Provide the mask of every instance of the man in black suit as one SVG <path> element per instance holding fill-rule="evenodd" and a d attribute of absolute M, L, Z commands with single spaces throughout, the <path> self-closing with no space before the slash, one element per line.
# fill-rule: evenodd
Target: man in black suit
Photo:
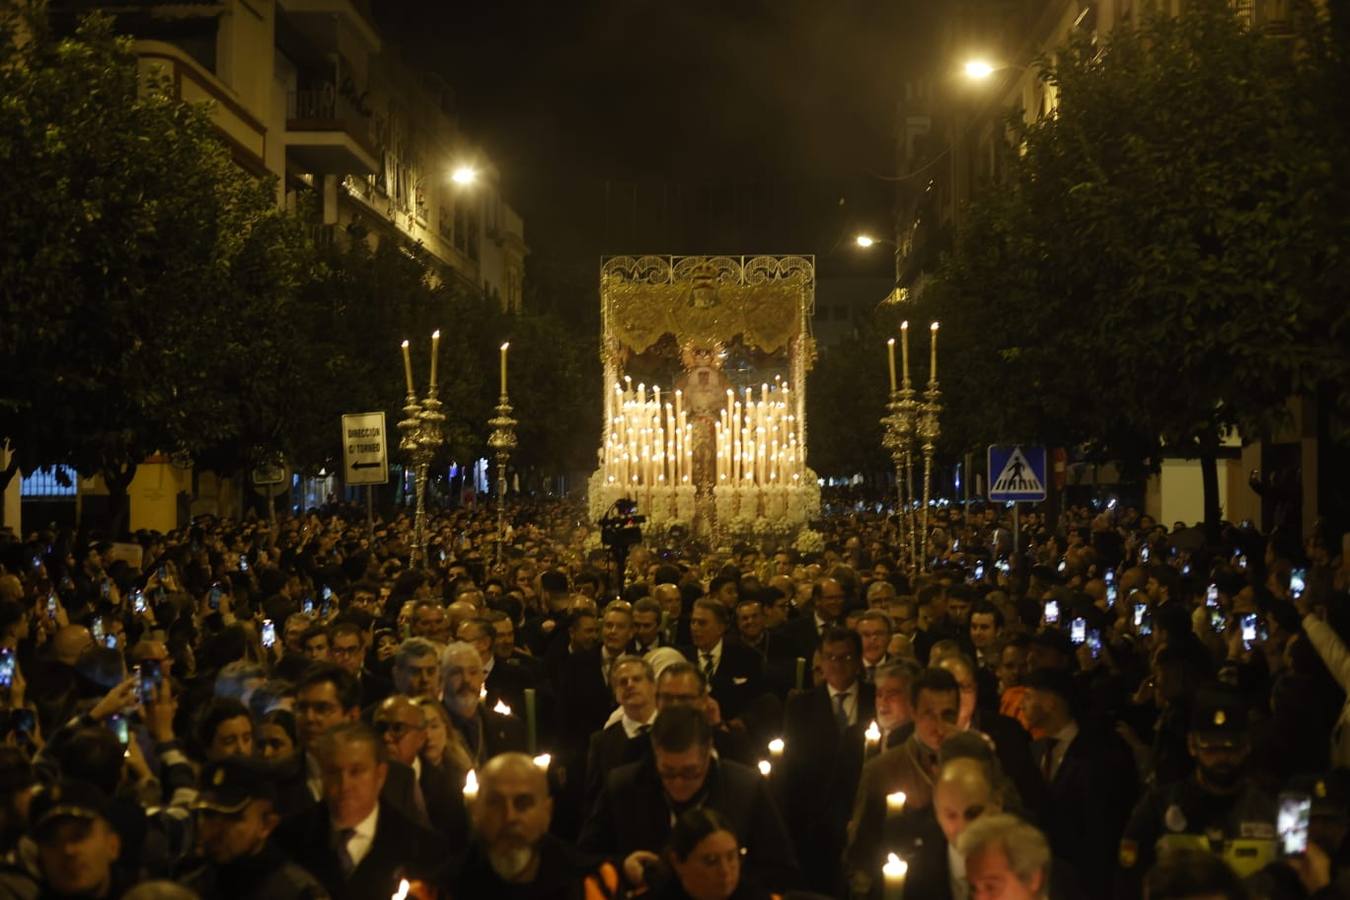
<path fill-rule="evenodd" d="M 339 621 L 328 628 L 331 659 L 356 677 L 360 686 L 360 705 L 363 710 L 373 706 L 394 692 L 392 682 L 364 668 L 365 651 L 366 647 L 362 629 L 354 621 Z"/>
<path fill-rule="evenodd" d="M 1003 798 L 989 765 L 972 757 L 959 757 L 944 763 L 935 781 L 931 815 L 926 815 L 918 822 L 915 848 L 904 855 L 910 866 L 906 883 L 906 895 L 937 900 L 965 900 L 969 895 L 964 858 L 957 850 L 957 839 L 978 816 L 1003 812 Z"/>
<path fill-rule="evenodd" d="M 619 719 L 591 736 L 587 756 L 583 812 L 588 813 L 594 805 L 608 773 L 622 765 L 637 761 L 645 754 L 650 744 L 647 736 L 657 715 L 655 679 L 651 667 L 642 657 L 627 656 L 619 658 L 611 670 L 611 685 L 621 709 Z"/>
<path fill-rule="evenodd" d="M 978 704 L 978 672 L 970 659 L 960 653 L 942 658 L 936 665 L 952 674 L 960 689 L 960 707 L 958 715 L 958 726 L 961 731 L 972 730 L 985 734 L 993 743 L 1003 771 L 1012 780 L 1020 795 L 1022 808 L 1029 813 L 1039 812 L 1045 801 L 1045 784 L 1032 757 L 1030 736 L 1018 721 Z"/>
<path fill-rule="evenodd" d="M 632 651 L 637 655 L 643 655 L 655 648 L 668 645 L 664 639 L 662 626 L 664 613 L 660 602 L 651 596 L 638 599 L 633 605 L 634 637 Z M 678 599 L 678 590 L 673 584 L 669 586 Z"/>
<path fill-rule="evenodd" d="M 500 662 L 495 652 L 496 632 L 493 622 L 486 618 L 475 617 L 466 620 L 458 626 L 456 638 L 460 641 L 471 644 L 479 653 L 484 666 L 487 694 L 484 701 L 489 708 L 495 708 L 498 702 L 504 703 L 514 711 L 523 713 L 525 705 L 524 692 L 526 688 L 535 686 L 526 669 L 519 665 L 514 666 Z"/>
<path fill-rule="evenodd" d="M 782 778 L 777 781 L 809 889 L 836 896 L 842 884 L 841 867 L 848 823 L 864 759 L 865 731 L 876 715 L 874 686 L 860 680 L 861 641 L 856 633 L 840 626 L 828 630 L 820 650 L 824 684 L 789 696 L 785 718 Z"/>
<path fill-rule="evenodd" d="M 323 795 L 320 760 L 315 749 L 326 732 L 339 725 L 358 721 L 361 711 L 359 706 L 360 690 L 356 679 L 349 671 L 333 663 L 322 662 L 312 664 L 297 683 L 294 707 L 302 761 L 294 768 L 292 777 L 283 778 L 279 785 L 280 807 L 287 816 L 321 800 Z M 415 800 L 415 781 L 410 771 L 399 766 L 391 777 L 387 771 L 382 780 L 382 800 L 400 811 L 405 817 L 424 825 L 426 821 Z"/>
<path fill-rule="evenodd" d="M 685 612 L 685 601 L 681 588 L 674 582 L 657 582 L 650 597 L 659 604 L 662 611 L 661 646 L 679 646 L 688 642 L 688 621 Z"/>
<path fill-rule="evenodd" d="M 777 891 L 795 886 L 800 876 L 785 828 L 762 776 L 751 768 L 712 755 L 712 731 L 703 715 L 695 709 L 677 706 L 659 712 L 651 733 L 652 753 L 643 760 L 620 767 L 609 774 L 596 805 L 583 828 L 578 846 L 584 851 L 624 858 L 639 850 L 652 860 L 666 847 L 676 815 L 695 806 L 718 810 L 734 824 L 735 832 L 746 851 L 745 868 L 764 887 Z"/>
<path fill-rule="evenodd" d="M 811 609 L 782 625 L 776 634 L 775 654 L 786 659 L 802 658 L 809 663 L 825 632 L 832 626 L 840 622 L 847 595 L 844 585 L 832 578 L 822 578 L 812 586 Z"/>
<path fill-rule="evenodd" d="M 614 706 L 613 693 L 609 684 L 610 668 L 627 650 L 633 638 L 633 616 L 631 608 L 625 601 L 615 601 L 606 608 L 601 623 L 601 641 L 599 645 L 571 654 L 562 670 L 558 686 L 560 720 L 559 729 L 563 744 L 584 754 L 590 735 L 603 727 Z"/>
<path fill-rule="evenodd" d="M 691 646 L 683 648 L 682 652 L 703 673 L 712 697 L 720 706 L 722 718 L 729 722 L 741 718 L 751 704 L 763 694 L 763 662 L 757 653 L 741 644 L 724 640 L 730 625 L 730 613 L 726 606 L 715 600 L 705 598 L 696 601 L 690 619 Z"/>
<path fill-rule="evenodd" d="M 524 752 L 526 748 L 526 731 L 524 723 L 514 715 L 506 715 L 487 708 L 481 702 L 484 674 L 480 656 L 472 646 L 461 642 L 449 644 L 441 657 L 442 699 L 454 726 L 464 740 L 476 768 L 496 754 L 509 751 Z"/>
<path fill-rule="evenodd" d="M 1138 790 L 1134 757 L 1121 738 L 1112 731 L 1079 723 L 1073 712 L 1075 693 L 1071 673 L 1053 669 L 1038 669 L 1026 675 L 1023 705 L 1029 725 L 1047 735 L 1033 744 L 1033 756 L 1046 784 L 1046 799 L 1039 819 L 1056 857 L 1070 860 L 1078 869 L 1084 890 L 1093 896 L 1109 896 L 1120 840 Z"/>
<path fill-rule="evenodd" d="M 373 714 L 373 728 L 383 740 L 392 773 L 396 764 L 411 773 L 415 806 L 432 828 L 446 837 L 451 847 L 463 848 L 467 841 L 468 824 L 458 785 L 453 784 L 445 771 L 437 767 L 423 765 L 420 754 L 427 741 L 425 718 L 420 707 L 405 695 L 392 695 L 382 702 Z"/>
<path fill-rule="evenodd" d="M 380 798 L 387 772 L 382 743 L 376 734 L 363 724 L 353 722 L 334 726 L 321 737 L 316 751 L 321 762 L 323 801 L 282 823 L 272 837 L 280 851 L 315 875 L 334 900 L 365 900 L 394 894 L 402 877 L 440 884 L 445 883 L 445 839 L 414 823 Z"/>

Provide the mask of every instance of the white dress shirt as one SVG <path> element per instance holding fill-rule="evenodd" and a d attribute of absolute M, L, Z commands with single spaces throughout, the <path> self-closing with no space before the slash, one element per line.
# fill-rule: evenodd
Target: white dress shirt
<path fill-rule="evenodd" d="M 379 808 L 378 802 L 369 815 L 356 826 L 353 833 L 348 839 L 346 848 L 354 870 L 370 852 L 375 836 L 378 822 Z"/>
<path fill-rule="evenodd" d="M 629 739 L 635 739 L 641 734 L 641 730 L 644 726 L 648 728 L 654 723 L 656 716 L 656 712 L 654 709 L 647 721 L 641 722 L 633 719 L 624 712 L 621 718 L 622 726 L 626 734 Z"/>
<path fill-rule="evenodd" d="M 719 639 L 716 645 L 709 651 L 698 651 L 698 658 L 697 665 L 700 671 L 705 671 L 706 667 L 706 656 L 710 654 L 712 661 L 712 668 L 714 675 L 720 664 L 720 658 L 722 654 L 723 644 L 723 640 Z"/>
<path fill-rule="evenodd" d="M 965 858 L 953 845 L 947 844 L 947 851 L 949 870 L 949 884 L 952 900 L 968 900 L 970 887 L 966 875 L 966 863 Z"/>
<path fill-rule="evenodd" d="M 858 707 L 858 698 L 860 687 L 860 682 L 856 682 L 844 691 L 838 691 L 832 687 L 826 686 L 829 694 L 832 715 L 836 713 L 838 706 L 837 696 L 844 693 L 848 695 L 843 702 L 843 706 L 849 726 L 857 723 Z"/>

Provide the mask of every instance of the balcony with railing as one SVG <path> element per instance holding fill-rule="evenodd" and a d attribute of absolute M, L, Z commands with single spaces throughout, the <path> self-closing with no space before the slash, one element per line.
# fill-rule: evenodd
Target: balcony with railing
<path fill-rule="evenodd" d="M 287 103 L 286 143 L 287 154 L 312 174 L 323 175 L 373 174 L 378 168 L 378 154 L 372 133 L 370 116 L 329 82 L 319 86 L 288 92 Z"/>

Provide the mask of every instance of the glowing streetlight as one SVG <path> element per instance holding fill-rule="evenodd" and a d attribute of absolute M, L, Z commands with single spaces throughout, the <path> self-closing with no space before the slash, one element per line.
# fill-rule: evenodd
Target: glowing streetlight
<path fill-rule="evenodd" d="M 876 239 L 869 235 L 865 234 L 860 234 L 855 237 L 855 243 L 858 247 L 865 248 L 870 248 L 877 242 Z"/>
<path fill-rule="evenodd" d="M 973 80 L 984 80 L 991 76 L 996 70 L 994 66 L 986 60 L 978 59 L 974 59 L 966 62 L 963 68 L 966 77 Z"/>
<path fill-rule="evenodd" d="M 454 183 L 461 186 L 468 186 L 474 184 L 478 177 L 478 172 L 471 166 L 465 164 L 454 169 L 450 177 Z"/>

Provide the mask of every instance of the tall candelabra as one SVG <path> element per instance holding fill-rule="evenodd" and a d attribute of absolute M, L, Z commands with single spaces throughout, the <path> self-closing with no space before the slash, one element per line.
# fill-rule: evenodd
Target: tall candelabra
<path fill-rule="evenodd" d="M 497 526 L 495 560 L 497 566 L 502 565 L 506 535 L 506 483 L 508 463 L 512 450 L 518 445 L 515 430 L 517 422 L 511 415 L 513 410 L 506 393 L 504 389 L 500 395 L 495 417 L 487 422 L 492 429 L 488 442 L 489 447 L 493 450 L 497 468 L 496 498 L 497 502 Z"/>
<path fill-rule="evenodd" d="M 882 420 L 885 428 L 884 445 L 889 452 L 895 465 L 897 497 L 897 529 L 899 546 L 911 572 L 917 569 L 919 558 L 915 547 L 916 535 L 912 477 L 914 441 L 917 429 L 917 414 L 919 406 L 909 380 L 906 376 L 900 389 L 892 392 L 888 405 L 889 415 Z"/>
<path fill-rule="evenodd" d="M 937 440 L 940 434 L 941 393 L 938 386 L 935 370 L 929 380 L 921 402 L 918 406 L 917 437 L 920 442 L 924 460 L 922 512 L 922 541 L 920 548 L 921 558 L 926 569 L 928 531 L 930 508 L 931 473 L 935 454 Z"/>
<path fill-rule="evenodd" d="M 414 527 L 414 544 L 411 554 L 412 565 L 425 564 L 427 540 L 426 523 L 426 492 L 430 465 L 441 446 L 446 442 L 443 427 L 446 416 L 439 410 L 442 404 L 435 396 L 434 372 L 433 379 L 425 399 L 419 402 L 414 392 L 410 389 L 403 408 L 406 418 L 397 424 L 401 432 L 400 449 L 407 454 L 414 468 L 416 501 Z"/>

